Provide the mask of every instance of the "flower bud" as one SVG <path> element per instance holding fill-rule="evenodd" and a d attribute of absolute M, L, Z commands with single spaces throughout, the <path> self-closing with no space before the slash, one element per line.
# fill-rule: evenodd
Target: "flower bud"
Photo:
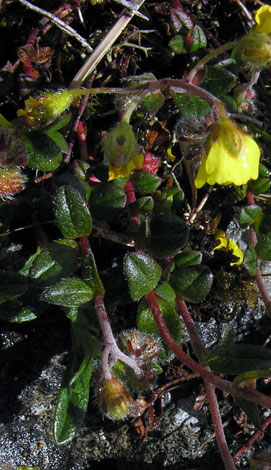
<path fill-rule="evenodd" d="M 128 355 L 137 358 L 142 361 L 146 360 L 150 360 L 155 357 L 158 356 L 161 351 L 161 345 L 159 342 L 159 340 L 152 335 L 135 329 L 126 330 L 121 333 L 118 338 L 118 343 L 121 350 Z"/>
<path fill-rule="evenodd" d="M 126 121 L 120 121 L 114 129 L 110 131 L 105 141 L 104 148 L 104 155 L 106 160 L 111 166 L 122 167 L 122 168 L 136 155 L 137 151 L 137 142 L 132 127 Z"/>
<path fill-rule="evenodd" d="M 101 384 L 101 381 L 96 389 L 96 393 L 97 403 L 102 413 L 109 418 L 113 420 L 119 420 L 123 419 L 128 416 L 129 411 L 131 403 L 132 405 L 133 400 L 127 388 L 116 378 L 112 377 L 111 379 L 105 379 Z"/>
<path fill-rule="evenodd" d="M 31 122 L 32 121 L 47 121 L 54 120 L 68 109 L 76 97 L 88 94 L 90 90 L 84 89 L 70 89 L 72 90 L 49 91 L 42 94 L 38 98 L 29 97 L 25 102 L 25 110 L 21 109 L 17 111 L 17 117 L 24 117 Z"/>
<path fill-rule="evenodd" d="M 109 132 L 104 144 L 104 154 L 106 162 L 109 164 L 109 180 L 116 178 L 129 176 L 131 171 L 134 169 L 139 169 L 142 165 L 144 160 L 143 156 L 137 154 L 138 147 L 136 138 L 133 131 L 132 126 L 125 121 L 121 121 L 114 129 Z"/>
<path fill-rule="evenodd" d="M 244 36 L 238 43 L 235 49 L 241 54 L 243 58 L 247 63 L 255 65 L 260 68 L 264 67 L 270 63 L 271 59 L 271 38 L 266 34 L 262 32 L 256 32 L 252 31 Z"/>

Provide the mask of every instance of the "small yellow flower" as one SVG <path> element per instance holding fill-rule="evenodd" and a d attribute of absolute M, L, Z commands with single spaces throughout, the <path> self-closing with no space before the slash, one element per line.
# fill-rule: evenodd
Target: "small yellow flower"
<path fill-rule="evenodd" d="M 256 142 L 245 132 L 240 129 L 229 119 L 224 118 L 213 127 L 207 142 L 207 151 L 199 167 L 199 170 L 195 180 L 195 184 L 196 188 L 200 188 L 206 183 L 212 185 L 216 184 L 225 185 L 233 184 L 237 186 L 245 184 L 251 179 L 257 179 L 259 168 L 260 150 Z"/>
<path fill-rule="evenodd" d="M 134 157 L 124 166 L 123 167 L 119 166 L 113 166 L 109 165 L 109 176 L 108 181 L 118 178 L 122 177 L 126 177 L 130 176 L 130 175 L 133 170 L 140 170 L 144 162 L 144 156 L 141 154 L 139 154 Z"/>
<path fill-rule="evenodd" d="M 263 33 L 267 33 L 267 34 L 271 33 L 271 6 L 265 5 L 254 11 L 256 25 L 254 29 L 255 32 Z"/>
<path fill-rule="evenodd" d="M 226 252 L 230 252 L 239 259 L 237 261 L 230 263 L 230 266 L 236 265 L 240 265 L 243 262 L 244 254 L 233 240 L 231 240 L 223 230 L 217 230 L 214 237 L 216 241 L 219 241 L 219 244 L 213 249 L 216 250 L 221 250 Z"/>

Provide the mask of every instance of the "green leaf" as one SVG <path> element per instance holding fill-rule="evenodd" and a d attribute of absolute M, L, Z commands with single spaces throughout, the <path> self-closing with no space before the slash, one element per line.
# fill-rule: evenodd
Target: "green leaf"
<path fill-rule="evenodd" d="M 202 301 L 207 295 L 210 291 L 213 279 L 213 275 L 207 266 L 201 265 L 194 265 L 190 266 L 178 267 L 173 273 L 170 279 L 170 284 L 177 293 L 181 295 L 184 299 L 193 303 L 198 303 Z"/>
<path fill-rule="evenodd" d="M 144 98 L 140 101 L 140 105 L 142 109 L 149 113 L 154 114 L 161 108 L 164 102 L 164 97 L 162 93 L 161 92 L 157 92 L 155 93 L 150 93 Z"/>
<path fill-rule="evenodd" d="M 160 279 L 161 273 L 162 272 L 161 268 L 151 257 L 146 254 L 142 253 L 128 253 L 124 259 L 124 270 L 128 283 L 131 295 L 134 300 L 138 300 L 146 294 L 153 290 L 157 285 Z"/>
<path fill-rule="evenodd" d="M 210 355 L 208 359 L 208 363 L 212 371 L 218 374 L 222 373 L 223 374 L 236 375 L 255 370 L 254 371 L 262 369 L 271 369 L 271 350 L 265 347 L 246 344 L 232 344 L 228 345 L 220 344 L 215 349 Z"/>
<path fill-rule="evenodd" d="M 185 222 L 179 217 L 172 215 L 155 215 L 150 219 L 149 234 L 147 242 L 147 249 L 152 255 L 159 258 L 170 257 L 175 255 L 184 247 L 188 240 L 189 230 Z"/>
<path fill-rule="evenodd" d="M 4 308 L 0 309 L 0 318 L 5 321 L 12 323 L 23 323 L 34 320 L 38 317 L 39 312 L 35 311 L 35 308 L 23 307 L 23 302 L 20 297 L 20 302 L 16 299 L 5 302 Z"/>
<path fill-rule="evenodd" d="M 160 186 L 161 182 L 161 178 L 153 174 L 145 172 L 141 171 L 143 172 L 136 172 L 131 176 L 131 180 L 135 191 L 143 195 L 151 193 L 157 189 Z"/>
<path fill-rule="evenodd" d="M 46 127 L 46 132 L 49 131 L 57 131 L 68 125 L 70 121 L 72 116 L 71 114 L 68 114 L 55 121 L 53 123 Z"/>
<path fill-rule="evenodd" d="M 56 131 L 52 130 L 46 130 L 45 133 L 59 148 L 60 150 L 64 152 L 68 150 L 68 145 L 63 135 L 60 133 Z"/>
<path fill-rule="evenodd" d="M 207 45 L 207 41 L 206 36 L 204 32 L 200 26 L 196 25 L 195 24 L 192 34 L 192 43 L 190 47 L 190 52 L 194 52 L 201 48 L 206 48 Z"/>
<path fill-rule="evenodd" d="M 93 295 L 93 291 L 90 286 L 85 283 L 85 282 L 78 278 L 74 278 L 70 279 L 64 279 L 43 291 L 40 299 L 48 303 L 62 306 L 67 307 L 75 307 L 86 303 L 92 299 Z"/>
<path fill-rule="evenodd" d="M 255 247 L 256 255 L 263 260 L 271 260 L 271 232 L 270 232 L 261 236 Z"/>
<path fill-rule="evenodd" d="M 150 212 L 153 210 L 154 204 L 153 198 L 150 196 L 144 196 L 146 197 L 139 198 L 130 206 L 139 212 Z"/>
<path fill-rule="evenodd" d="M 92 219 L 87 204 L 78 191 L 69 186 L 63 186 L 58 189 L 54 202 L 54 210 L 57 224 L 64 237 L 69 238 L 74 238 L 86 236 L 90 234 L 92 227 Z"/>
<path fill-rule="evenodd" d="M 265 177 L 259 176 L 260 177 L 256 180 L 251 180 L 249 183 L 249 187 L 251 191 L 252 191 L 254 195 L 258 195 L 264 193 L 266 193 L 270 188 L 270 179 L 269 177 Z"/>
<path fill-rule="evenodd" d="M 176 300 L 176 296 L 175 292 L 169 284 L 168 282 L 163 282 L 163 283 L 159 285 L 159 286 L 155 291 L 155 292 L 158 296 L 162 298 L 172 305 L 173 308 L 175 308 Z"/>
<path fill-rule="evenodd" d="M 218 97 L 220 97 L 232 90 L 236 83 L 236 76 L 228 70 L 223 68 L 219 66 L 207 66 L 207 76 L 201 84 L 201 86 L 211 93 Z"/>
<path fill-rule="evenodd" d="M 239 221 L 240 225 L 245 226 L 249 226 L 253 224 L 253 223 L 257 221 L 259 222 L 262 216 L 262 208 L 259 206 L 255 204 L 247 206 L 246 206 L 242 208 L 239 218 Z"/>
<path fill-rule="evenodd" d="M 72 440 L 80 428 L 83 422 L 87 409 L 89 398 L 89 384 L 92 372 L 92 361 L 91 357 L 85 357 L 80 365 L 79 369 L 74 373 L 73 377 L 71 377 L 73 370 L 67 374 L 69 376 L 64 379 L 64 383 L 59 392 L 54 415 L 53 426 L 53 432 L 54 438 L 57 444 L 63 444 Z"/>
<path fill-rule="evenodd" d="M 204 116 L 209 112 L 211 108 L 208 102 L 204 99 L 195 95 L 187 93 L 177 93 L 173 95 L 173 100 L 179 111 L 181 116 L 186 119 L 195 119 L 193 120 L 199 119 Z"/>
<path fill-rule="evenodd" d="M 74 175 L 69 173 L 64 173 L 53 179 L 53 192 L 56 193 L 59 188 L 63 186 L 68 186 L 79 192 L 83 199 L 86 201 L 90 198 L 89 197 L 91 190 L 89 185 L 84 181 L 83 181 Z"/>
<path fill-rule="evenodd" d="M 177 344 L 180 344 L 182 335 L 182 325 L 179 316 L 176 311 L 175 307 L 173 307 L 171 303 L 167 302 L 164 298 L 157 296 L 157 302 L 163 317 L 168 328 L 173 338 Z M 140 303 L 138 310 L 137 323 L 137 328 L 142 331 L 160 337 L 160 333 L 157 326 L 147 301 L 144 298 Z M 166 359 L 170 356 L 172 356 L 172 353 L 168 351 L 164 344 L 164 348 L 166 352 L 162 352 L 159 357 Z"/>
<path fill-rule="evenodd" d="M 198 265 L 200 264 L 202 260 L 202 256 L 201 252 L 195 251 L 186 251 L 179 254 L 174 258 L 174 262 L 176 266 L 185 266 Z"/>
<path fill-rule="evenodd" d="M 0 275 L 0 304 L 1 304 L 9 300 L 15 299 L 21 296 L 25 293 L 27 289 L 27 285 L 26 280 L 23 276 L 12 271 L 4 272 L 3 269 Z"/>
<path fill-rule="evenodd" d="M 257 267 L 257 258 L 255 249 L 253 245 L 250 245 L 246 251 L 244 255 L 244 257 L 243 264 L 251 276 L 255 276 L 256 275 Z"/>
<path fill-rule="evenodd" d="M 31 279 L 38 281 L 43 284 L 51 284 L 56 282 L 62 278 L 72 274 L 77 267 L 78 247 L 76 242 L 69 240 L 58 240 L 53 242 L 45 249 L 40 252 L 35 258 L 30 268 L 29 275 Z"/>
<path fill-rule="evenodd" d="M 103 297 L 104 295 L 104 288 L 99 275 L 96 264 L 94 256 L 91 250 L 89 248 L 88 252 L 83 255 L 82 262 L 82 277 L 85 282 L 90 286 L 94 293 L 94 295 L 99 295 Z"/>
<path fill-rule="evenodd" d="M 92 192 L 90 198 L 90 204 L 92 216 L 96 219 L 108 219 L 113 217 L 121 212 L 125 208 L 126 204 L 126 196 L 124 190 L 111 183 L 100 183 Z"/>
<path fill-rule="evenodd" d="M 173 51 L 176 54 L 186 54 L 187 52 L 187 51 L 184 46 L 184 44 L 183 37 L 180 35 L 175 35 L 169 42 L 169 46 Z"/>
<path fill-rule="evenodd" d="M 22 139 L 24 143 L 29 160 L 28 165 L 31 168 L 44 171 L 52 171 L 59 167 L 59 166 L 62 161 L 62 154 L 60 151 L 60 149 L 50 137 L 41 131 L 33 130 L 22 135 Z"/>
<path fill-rule="evenodd" d="M 8 128 L 12 127 L 12 124 L 8 121 L 7 121 L 5 117 L 0 113 L 0 126 L 5 127 L 3 128 Z"/>

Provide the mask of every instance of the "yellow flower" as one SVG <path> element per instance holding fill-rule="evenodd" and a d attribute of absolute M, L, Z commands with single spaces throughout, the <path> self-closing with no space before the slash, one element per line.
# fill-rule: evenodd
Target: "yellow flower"
<path fill-rule="evenodd" d="M 229 239 L 226 233 L 222 230 L 217 230 L 214 237 L 216 241 L 219 241 L 219 244 L 213 249 L 216 250 L 221 250 L 226 252 L 230 252 L 239 259 L 237 261 L 230 263 L 230 266 L 236 265 L 240 265 L 243 261 L 244 255 L 237 245 L 233 240 Z"/>
<path fill-rule="evenodd" d="M 131 171 L 136 170 L 134 169 L 139 170 L 142 166 L 144 162 L 144 156 L 141 154 L 139 154 L 134 157 L 124 166 L 123 167 L 119 166 L 113 166 L 109 165 L 109 176 L 108 181 L 121 177 L 125 177 L 130 176 Z"/>
<path fill-rule="evenodd" d="M 257 179 L 259 168 L 260 150 L 256 142 L 246 133 L 240 129 L 229 119 L 224 118 L 213 127 L 207 143 L 207 151 L 199 167 L 198 173 L 195 180 L 195 184 L 196 188 L 200 188 L 206 183 L 212 185 L 216 184 L 225 185 L 233 184 L 237 186 L 245 184 L 251 179 Z"/>
<path fill-rule="evenodd" d="M 254 29 L 255 32 L 263 33 L 267 33 L 267 34 L 271 33 L 271 6 L 265 5 L 254 11 L 256 25 Z"/>

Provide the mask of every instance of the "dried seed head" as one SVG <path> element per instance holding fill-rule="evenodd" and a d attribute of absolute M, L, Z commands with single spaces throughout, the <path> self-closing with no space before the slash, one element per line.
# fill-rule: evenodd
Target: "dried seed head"
<path fill-rule="evenodd" d="M 147 361 L 159 355 L 161 351 L 161 345 L 158 338 L 155 338 L 152 334 L 145 333 L 135 329 L 127 330 L 121 332 L 118 338 L 118 343 L 121 350 L 127 354 L 135 357 L 142 361 Z"/>
<path fill-rule="evenodd" d="M 11 168 L 0 168 L 0 198 L 7 199 L 11 198 L 15 195 L 21 192 L 24 188 L 25 178 L 21 171 L 19 167 Z"/>
<path fill-rule="evenodd" d="M 116 378 L 112 376 L 112 378 L 99 383 L 96 389 L 96 393 L 97 403 L 102 413 L 109 418 L 113 420 L 120 420 L 126 418 L 129 412 L 130 406 L 133 402 L 133 400 L 127 388 Z"/>

